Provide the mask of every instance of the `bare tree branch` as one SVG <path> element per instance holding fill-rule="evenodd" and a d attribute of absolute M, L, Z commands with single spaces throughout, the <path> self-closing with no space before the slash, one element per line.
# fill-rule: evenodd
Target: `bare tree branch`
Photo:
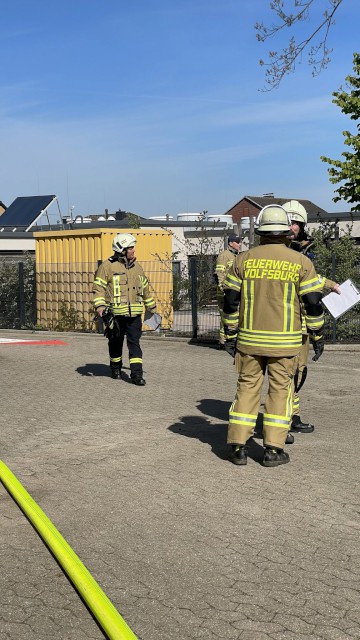
<path fill-rule="evenodd" d="M 313 77 L 326 68 L 331 59 L 330 55 L 332 51 L 327 45 L 330 28 L 335 24 L 334 15 L 343 0 L 327 0 L 329 7 L 323 14 L 321 22 L 315 27 L 305 39 L 299 42 L 291 35 L 287 46 L 280 51 L 269 51 L 269 62 L 259 61 L 260 65 L 265 67 L 265 84 L 264 91 L 269 91 L 278 87 L 284 76 L 295 71 L 296 64 L 302 61 L 303 52 L 308 48 L 308 63 L 313 67 L 312 72 Z M 275 36 L 285 28 L 294 28 L 298 23 L 308 21 L 316 0 L 293 0 L 297 12 L 293 13 L 284 10 L 285 0 L 272 0 L 269 7 L 281 21 L 268 27 L 261 23 L 255 23 L 256 36 L 259 43 Z"/>

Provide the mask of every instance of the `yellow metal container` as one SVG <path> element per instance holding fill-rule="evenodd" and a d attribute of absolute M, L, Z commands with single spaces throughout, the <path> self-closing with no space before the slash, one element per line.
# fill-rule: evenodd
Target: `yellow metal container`
<path fill-rule="evenodd" d="M 157 304 L 157 310 L 163 316 L 162 328 L 171 328 L 173 315 L 172 310 L 172 267 L 171 263 L 172 243 L 171 233 L 163 229 L 113 229 L 99 228 L 35 232 L 36 250 L 37 316 L 37 324 L 45 328 L 59 330 L 88 330 L 95 329 L 94 320 L 95 315 L 92 303 L 92 288 L 95 272 L 99 263 L 113 255 L 112 241 L 115 234 L 123 232 L 130 233 L 137 238 L 136 257 L 150 281 L 150 285 Z"/>

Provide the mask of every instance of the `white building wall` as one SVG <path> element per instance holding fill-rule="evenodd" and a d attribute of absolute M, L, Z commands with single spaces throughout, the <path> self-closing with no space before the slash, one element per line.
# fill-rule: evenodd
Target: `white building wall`
<path fill-rule="evenodd" d="M 0 233 L 0 251 L 35 251 L 35 240 L 33 237 L 25 238 L 18 238 L 14 237 L 14 239 L 10 238 L 2 238 Z"/>
<path fill-rule="evenodd" d="M 352 223 L 349 221 L 340 221 L 337 225 L 340 231 L 340 236 L 343 233 L 347 233 L 350 226 L 351 230 L 351 236 L 354 238 L 360 238 L 360 221 L 355 221 Z M 315 230 L 319 229 L 319 223 L 310 223 L 306 226 L 309 230 L 310 234 Z"/>
<path fill-rule="evenodd" d="M 199 238 L 189 236 L 184 227 L 172 227 L 171 224 L 162 226 L 161 228 L 165 229 L 171 233 L 172 237 L 172 247 L 173 259 L 180 261 L 187 260 L 188 255 L 193 255 L 198 253 L 200 245 L 200 241 Z M 212 226 L 206 229 L 210 241 L 209 246 L 209 253 L 212 255 L 218 255 L 224 248 L 224 236 L 212 235 Z M 157 226 L 153 228 L 159 228 L 159 224 Z M 196 231 L 195 227 L 192 231 Z M 224 231 L 225 234 L 229 233 Z"/>

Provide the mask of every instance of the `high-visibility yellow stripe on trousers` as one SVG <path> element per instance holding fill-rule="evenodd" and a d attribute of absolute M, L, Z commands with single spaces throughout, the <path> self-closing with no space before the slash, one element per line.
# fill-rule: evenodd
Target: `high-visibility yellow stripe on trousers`
<path fill-rule="evenodd" d="M 250 427 L 254 429 L 256 425 L 257 415 L 236 412 L 230 409 L 229 414 L 229 424 L 240 425 L 244 425 Z"/>
<path fill-rule="evenodd" d="M 287 429 L 289 428 L 290 420 L 290 418 L 286 416 L 277 415 L 264 413 L 263 420 L 263 425 L 266 426 L 272 426 Z"/>

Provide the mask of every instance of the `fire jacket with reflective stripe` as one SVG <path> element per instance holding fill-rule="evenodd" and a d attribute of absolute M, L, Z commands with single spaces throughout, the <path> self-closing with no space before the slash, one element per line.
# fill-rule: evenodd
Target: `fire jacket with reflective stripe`
<path fill-rule="evenodd" d="M 111 308 L 115 315 L 128 316 L 132 317 L 141 315 L 145 306 L 148 309 L 154 310 L 156 305 L 150 291 L 148 278 L 146 277 L 142 268 L 136 261 L 128 262 L 123 258 L 115 259 L 111 257 L 100 265 L 96 273 L 93 288 L 93 302 L 95 307 L 108 306 Z"/>
<path fill-rule="evenodd" d="M 237 335 L 237 349 L 245 354 L 279 357 L 296 355 L 300 351 L 302 344 L 301 316 L 302 314 L 300 300 L 303 305 L 303 312 L 307 328 L 312 334 L 319 334 L 324 324 L 323 310 L 320 303 L 323 284 L 310 260 L 305 256 L 289 250 L 282 238 L 261 238 L 260 245 L 238 255 L 228 273 L 224 283 L 224 319 L 225 331 L 228 337 Z"/>
<path fill-rule="evenodd" d="M 312 250 L 314 245 L 314 243 L 309 236 L 306 241 L 297 242 L 299 241 L 292 241 L 290 245 L 290 249 L 299 252 L 308 257 L 312 262 L 315 256 Z M 322 282 L 323 286 L 323 290 L 326 289 L 333 290 L 336 284 L 335 282 L 324 277 L 319 275 L 319 277 Z M 302 324 L 302 334 L 308 334 L 307 329 L 304 317 L 303 319 Z"/>
<path fill-rule="evenodd" d="M 216 261 L 215 272 L 214 274 L 217 282 L 218 288 L 222 289 L 222 285 L 225 279 L 227 272 L 234 261 L 237 254 L 231 251 L 230 249 L 226 249 L 219 254 Z"/>

